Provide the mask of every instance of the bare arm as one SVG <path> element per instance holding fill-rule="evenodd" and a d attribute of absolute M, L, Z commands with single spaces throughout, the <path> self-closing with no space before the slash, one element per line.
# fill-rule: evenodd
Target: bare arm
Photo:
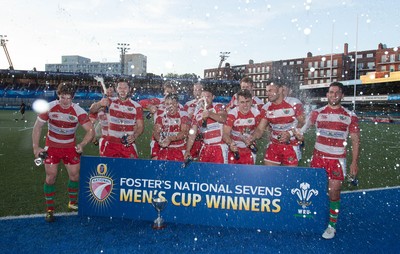
<path fill-rule="evenodd" d="M 109 100 L 106 98 L 101 99 L 99 102 L 97 102 L 93 103 L 90 107 L 89 112 L 91 113 L 95 113 L 99 112 L 99 111 L 102 107 L 106 107 L 109 106 Z"/>
<path fill-rule="evenodd" d="M 93 126 L 94 125 L 90 122 L 88 122 L 82 125 L 82 126 L 86 132 L 86 133 L 83 139 L 80 143 L 76 145 L 76 149 L 77 153 L 81 153 L 83 152 L 83 148 L 90 142 L 92 141 L 95 134 Z"/>
<path fill-rule="evenodd" d="M 265 130 L 268 124 L 268 122 L 267 120 L 263 118 L 260 122 L 259 124 L 252 135 L 251 136 L 251 140 L 248 142 L 253 142 L 253 141 L 258 139 L 261 138 L 264 133 Z"/>
<path fill-rule="evenodd" d="M 167 136 L 166 139 L 162 140 L 162 141 L 160 144 L 160 146 L 165 147 L 169 146 L 171 142 L 178 141 L 184 139 L 188 136 L 189 130 L 189 125 L 185 124 L 182 124 L 181 126 L 181 130 L 177 135 L 173 136 Z"/>
<path fill-rule="evenodd" d="M 184 157 L 186 159 L 190 157 L 190 152 L 192 148 L 197 135 L 197 131 L 198 131 L 197 125 L 193 125 L 191 128 L 191 131 L 189 131 L 188 140 L 187 139 L 186 149 Z"/>
<path fill-rule="evenodd" d="M 232 140 L 231 135 L 232 128 L 230 126 L 226 125 L 224 125 L 223 128 L 223 134 L 222 138 L 224 141 L 224 142 L 228 144 L 230 150 L 234 152 L 237 151 L 238 151 L 238 149 L 234 141 Z"/>
<path fill-rule="evenodd" d="M 37 119 L 34 125 L 32 133 L 32 142 L 33 152 L 36 158 L 37 158 L 40 152 L 44 151 L 44 149 L 39 146 L 41 133 L 42 131 L 42 127 L 44 126 L 45 122 L 40 121 Z"/>
<path fill-rule="evenodd" d="M 203 112 L 203 119 L 210 118 L 220 123 L 224 124 L 227 118 L 227 112 L 224 110 L 219 111 L 221 112 L 215 113 L 211 111 L 206 110 L 204 111 Z"/>
<path fill-rule="evenodd" d="M 350 136 L 352 143 L 352 161 L 350 167 L 350 174 L 353 174 L 351 175 L 356 176 L 358 173 L 358 163 L 359 157 L 360 139 L 360 133 L 351 133 Z"/>
<path fill-rule="evenodd" d="M 144 130 L 144 121 L 142 120 L 137 120 L 136 122 L 136 126 L 135 133 L 133 133 L 133 139 L 132 143 L 133 142 L 141 135 L 142 135 L 142 134 Z"/>

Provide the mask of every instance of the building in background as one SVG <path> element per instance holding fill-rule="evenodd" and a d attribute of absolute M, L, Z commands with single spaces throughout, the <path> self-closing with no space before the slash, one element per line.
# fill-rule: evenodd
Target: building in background
<path fill-rule="evenodd" d="M 57 64 L 45 64 L 45 71 L 52 72 L 60 72 L 83 73 L 93 74 L 110 75 L 121 75 L 121 62 L 92 62 L 91 59 L 76 55 L 72 55 L 68 56 L 62 56 L 61 63 Z M 147 72 L 147 57 L 142 54 L 124 54 L 124 65 L 123 75 L 136 76 L 146 76 Z"/>
<path fill-rule="evenodd" d="M 380 43 L 377 49 L 349 52 L 347 43 L 345 42 L 342 53 L 319 55 L 313 55 L 310 51 L 305 58 L 290 59 L 275 61 L 267 61 L 256 63 L 251 59 L 248 64 L 242 65 L 232 66 L 227 63 L 221 68 L 212 68 L 204 70 L 204 79 L 221 80 L 221 76 L 227 79 L 239 80 L 245 76 L 249 76 L 254 80 L 255 86 L 255 95 L 266 100 L 265 91 L 266 82 L 271 79 L 280 79 L 290 84 L 294 95 L 300 99 L 311 104 L 322 104 L 326 103 L 326 91 L 331 82 L 338 81 L 342 82 L 345 86 L 345 95 L 344 104 L 353 104 L 354 110 L 356 103 L 365 108 L 373 102 L 375 107 L 380 104 L 383 107 L 396 107 L 400 101 L 400 52 L 399 47 L 388 48 L 385 44 Z"/>

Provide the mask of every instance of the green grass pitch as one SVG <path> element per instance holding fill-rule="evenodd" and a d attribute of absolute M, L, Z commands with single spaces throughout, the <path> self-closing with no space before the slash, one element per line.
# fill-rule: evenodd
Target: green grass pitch
<path fill-rule="evenodd" d="M 26 121 L 18 120 L 21 116 L 16 111 L 4 110 L 0 112 L 0 170 L 1 174 L 0 181 L 0 216 L 44 213 L 45 207 L 43 193 L 43 184 L 45 175 L 43 166 L 37 167 L 33 162 L 34 157 L 32 152 L 31 133 L 36 116 L 35 112 L 29 111 L 25 115 Z M 378 124 L 367 122 L 361 122 L 361 141 L 359 183 L 359 189 L 366 189 L 400 185 L 400 145 L 398 141 L 400 134 L 400 124 Z M 67 174 L 65 167 L 61 166 L 56 186 L 56 212 L 67 212 Z M 149 158 L 149 146 L 152 128 L 152 120 L 145 119 L 145 132 L 137 142 L 140 158 Z M 300 166 L 308 166 L 313 148 L 315 134 L 312 128 L 306 135 L 306 145 Z M 256 164 L 262 164 L 264 149 L 266 143 L 265 139 L 258 142 L 259 151 Z M 90 143 L 85 149 L 84 155 L 98 155 L 98 148 Z M 83 134 L 81 127 L 77 138 L 80 140 Z M 345 183 L 344 190 L 351 190 Z M 46 134 L 43 129 L 42 137 Z M 351 161 L 350 156 L 347 161 Z"/>

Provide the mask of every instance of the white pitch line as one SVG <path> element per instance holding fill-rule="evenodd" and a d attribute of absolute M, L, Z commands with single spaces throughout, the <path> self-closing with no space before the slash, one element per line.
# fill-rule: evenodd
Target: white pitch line
<path fill-rule="evenodd" d="M 44 219 L 45 215 L 46 214 L 33 214 L 29 215 L 25 215 L 11 216 L 0 217 L 0 221 L 3 220 L 23 219 L 34 218 L 43 217 Z M 79 214 L 76 212 L 70 212 L 68 213 L 56 213 L 53 215 L 58 216 L 75 216 Z"/>
<path fill-rule="evenodd" d="M 18 130 L 19 131 L 23 131 L 33 129 L 33 127 L 28 127 L 30 128 L 26 128 Z"/>
<path fill-rule="evenodd" d="M 363 192 L 378 191 L 388 190 L 395 189 L 399 189 L 400 187 L 400 186 L 394 186 L 392 187 L 383 187 L 379 188 L 365 189 L 361 190 L 345 191 L 341 192 L 342 194 L 346 194 L 359 192 Z"/>

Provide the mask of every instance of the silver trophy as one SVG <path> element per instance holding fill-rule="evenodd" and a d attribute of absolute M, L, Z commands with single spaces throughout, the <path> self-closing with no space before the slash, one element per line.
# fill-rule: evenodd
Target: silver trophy
<path fill-rule="evenodd" d="M 152 228 L 155 229 L 162 229 L 166 227 L 166 225 L 163 218 L 161 216 L 161 211 L 164 210 L 167 204 L 167 200 L 164 198 L 153 198 L 152 200 L 152 204 L 158 213 L 158 216 L 154 221 Z"/>

